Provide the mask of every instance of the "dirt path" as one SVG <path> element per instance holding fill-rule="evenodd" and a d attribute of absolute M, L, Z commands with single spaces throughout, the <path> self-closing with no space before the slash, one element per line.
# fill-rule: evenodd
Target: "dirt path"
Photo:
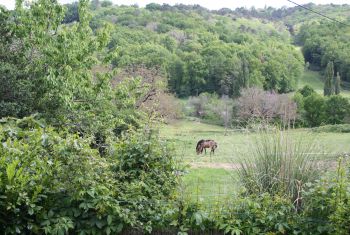
<path fill-rule="evenodd" d="M 240 168 L 240 164 L 232 163 L 213 163 L 203 162 L 199 162 L 197 163 L 193 162 L 191 163 L 190 164 L 191 168 L 205 168 L 222 169 L 226 169 L 231 170 L 238 169 Z"/>

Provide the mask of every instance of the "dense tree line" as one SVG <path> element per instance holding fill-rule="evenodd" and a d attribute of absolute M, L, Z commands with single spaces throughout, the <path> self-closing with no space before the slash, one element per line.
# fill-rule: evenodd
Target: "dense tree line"
<path fill-rule="evenodd" d="M 301 28 L 297 38 L 299 43 L 303 44 L 303 48 L 302 50 L 306 61 L 310 62 L 313 65 L 322 69 L 326 69 L 328 62 L 333 62 L 334 66 L 333 77 L 339 72 L 340 79 L 350 83 L 350 59 L 349 55 L 350 51 L 350 36 L 348 33 L 349 27 L 338 23 L 321 21 L 323 22 L 316 22 L 304 24 Z"/>
<path fill-rule="evenodd" d="M 96 8 L 91 25 L 94 30 L 98 30 L 106 21 L 112 25 L 111 35 L 112 39 L 106 52 L 115 68 L 123 68 L 142 64 L 148 67 L 160 67 L 168 77 L 168 86 L 169 90 L 181 97 L 200 94 L 202 92 L 214 92 L 220 95 L 238 96 L 240 88 L 254 85 L 282 93 L 294 90 L 302 69 L 303 61 L 301 54 L 288 43 L 291 39 L 287 30 L 281 25 L 269 23 L 264 23 L 259 20 L 250 20 L 218 15 L 198 6 L 192 6 L 178 5 L 174 6 L 150 4 L 143 8 L 135 6 L 112 6 Z"/>
<path fill-rule="evenodd" d="M 319 69 L 324 70 L 330 61 L 334 62 L 334 77 L 339 71 L 339 76 L 342 81 L 350 82 L 349 63 L 349 27 L 339 23 L 331 21 L 315 13 L 317 12 L 345 23 L 349 24 L 349 17 L 348 13 L 350 9 L 350 5 L 346 4 L 340 5 L 331 4 L 323 5 L 318 5 L 311 3 L 302 5 L 312 11 L 296 6 L 288 8 L 283 7 L 278 9 L 272 7 L 268 7 L 261 9 L 254 9 L 238 8 L 234 10 L 224 9 L 217 11 L 218 14 L 239 17 L 256 18 L 280 22 L 287 26 L 291 34 L 295 36 L 295 42 L 303 47 L 302 50 L 306 62 L 311 63 L 313 69 Z"/>

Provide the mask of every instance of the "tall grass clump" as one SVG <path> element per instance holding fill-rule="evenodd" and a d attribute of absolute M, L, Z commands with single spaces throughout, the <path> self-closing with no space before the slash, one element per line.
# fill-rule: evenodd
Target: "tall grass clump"
<path fill-rule="evenodd" d="M 240 166 L 238 173 L 241 182 L 249 194 L 257 194 L 268 193 L 272 195 L 286 196 L 294 200 L 298 198 L 298 194 L 301 190 L 303 184 L 313 181 L 318 178 L 320 172 L 317 160 L 314 153 L 316 149 L 312 141 L 307 138 L 293 136 L 287 131 L 277 130 L 271 131 L 265 130 L 260 132 L 254 140 L 254 144 L 247 153 L 240 161 Z"/>

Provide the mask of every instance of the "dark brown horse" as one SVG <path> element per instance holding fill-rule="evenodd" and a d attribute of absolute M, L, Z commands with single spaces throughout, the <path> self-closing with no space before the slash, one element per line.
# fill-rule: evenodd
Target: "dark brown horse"
<path fill-rule="evenodd" d="M 197 154 L 202 154 L 203 152 L 203 148 L 205 151 L 206 154 L 206 148 L 211 148 L 210 154 L 214 154 L 215 150 L 217 147 L 217 143 L 213 140 L 202 140 L 204 139 L 200 140 L 197 144 L 196 149 Z"/>

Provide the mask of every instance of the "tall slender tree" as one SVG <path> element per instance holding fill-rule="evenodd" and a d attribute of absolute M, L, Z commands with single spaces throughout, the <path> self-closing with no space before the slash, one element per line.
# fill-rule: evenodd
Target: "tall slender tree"
<path fill-rule="evenodd" d="M 339 72 L 337 72 L 337 75 L 334 82 L 335 82 L 334 88 L 335 86 L 335 93 L 336 95 L 340 94 L 340 86 L 341 80 Z"/>
<path fill-rule="evenodd" d="M 333 82 L 334 76 L 334 65 L 332 61 L 331 61 L 329 62 L 328 62 L 325 73 L 324 93 L 324 96 L 329 96 L 333 94 L 334 94 L 334 86 Z"/>

